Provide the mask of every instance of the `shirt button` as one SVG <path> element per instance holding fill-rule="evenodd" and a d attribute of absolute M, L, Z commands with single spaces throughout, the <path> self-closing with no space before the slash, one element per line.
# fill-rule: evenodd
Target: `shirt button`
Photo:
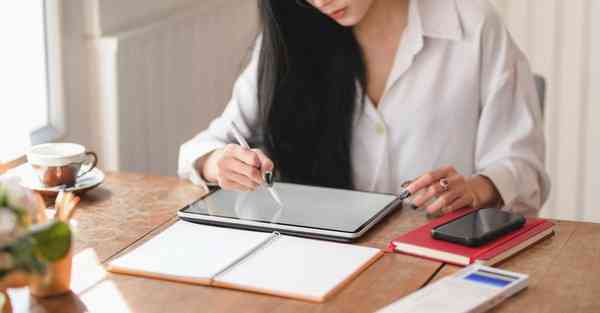
<path fill-rule="evenodd" d="M 377 123 L 375 129 L 376 133 L 379 135 L 384 135 L 385 133 L 385 126 L 381 123 Z"/>

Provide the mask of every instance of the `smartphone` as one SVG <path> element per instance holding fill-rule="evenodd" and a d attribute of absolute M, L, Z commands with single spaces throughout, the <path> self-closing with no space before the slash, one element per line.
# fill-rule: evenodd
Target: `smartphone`
<path fill-rule="evenodd" d="M 438 226 L 432 229 L 432 237 L 436 239 L 442 240 L 473 247 L 482 245 L 522 227 L 526 221 L 522 215 L 508 212 L 493 208 L 483 208 Z"/>

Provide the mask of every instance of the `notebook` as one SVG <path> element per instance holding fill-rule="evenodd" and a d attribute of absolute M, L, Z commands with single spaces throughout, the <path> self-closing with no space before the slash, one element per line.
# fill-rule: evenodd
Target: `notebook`
<path fill-rule="evenodd" d="M 108 263 L 108 270 L 117 273 L 135 275 L 166 280 L 236 289 L 317 302 L 323 302 L 379 258 L 384 252 L 378 249 L 286 236 L 275 233 L 265 233 L 196 224 L 183 221 L 178 221 L 161 233 L 136 248 L 119 256 Z"/>
<path fill-rule="evenodd" d="M 527 218 L 524 227 L 479 247 L 470 247 L 435 239 L 431 235 L 432 229 L 451 220 L 472 212 L 472 209 L 462 209 L 446 215 L 397 238 L 390 243 L 389 250 L 463 266 L 479 261 L 486 265 L 493 265 L 506 259 L 524 249 L 554 233 L 554 224 L 544 219 L 532 218 Z"/>

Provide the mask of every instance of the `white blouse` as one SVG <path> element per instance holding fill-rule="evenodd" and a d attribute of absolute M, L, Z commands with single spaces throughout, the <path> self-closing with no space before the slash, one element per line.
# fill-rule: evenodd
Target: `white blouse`
<path fill-rule="evenodd" d="M 526 58 L 516 45 L 492 6 L 487 0 L 411 0 L 410 5 L 409 20 L 398 49 L 393 67 L 380 103 L 377 109 L 367 97 L 355 121 L 351 149 L 355 189 L 398 194 L 402 183 L 445 165 L 452 165 L 463 175 L 484 175 L 494 183 L 508 209 L 525 213 L 534 213 L 542 206 L 548 195 L 550 183 L 544 168 L 545 146 L 540 107 L 532 75 Z M 193 166 L 197 159 L 218 148 L 235 141 L 229 130 L 229 121 L 234 120 L 246 138 L 251 139 L 259 134 L 257 94 L 257 69 L 260 42 L 257 42 L 251 62 L 235 83 L 232 97 L 223 114 L 212 122 L 208 128 L 181 146 L 179 160 L 179 175 L 201 185 L 205 185 Z"/>

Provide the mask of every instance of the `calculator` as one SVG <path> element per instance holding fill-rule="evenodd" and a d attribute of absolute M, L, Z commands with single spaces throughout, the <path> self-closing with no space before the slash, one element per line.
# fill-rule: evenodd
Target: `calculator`
<path fill-rule="evenodd" d="M 528 275 L 498 269 L 478 264 L 476 264 L 463 269 L 452 275 L 441 279 L 391 304 L 381 309 L 378 313 L 435 313 L 439 312 L 456 313 L 473 313 L 486 312 L 508 298 L 526 288 L 528 284 Z"/>

